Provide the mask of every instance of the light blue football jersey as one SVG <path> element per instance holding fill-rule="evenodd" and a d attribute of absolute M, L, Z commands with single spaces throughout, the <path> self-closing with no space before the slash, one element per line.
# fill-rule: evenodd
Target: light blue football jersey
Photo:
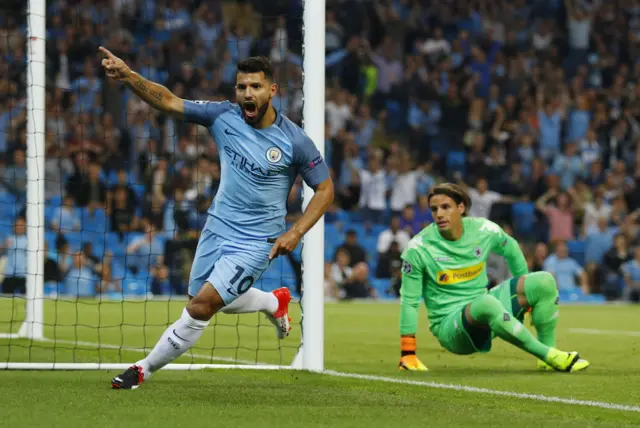
<path fill-rule="evenodd" d="M 220 186 L 209 212 L 212 219 L 206 226 L 219 236 L 235 241 L 276 238 L 285 231 L 286 204 L 289 192 L 297 175 L 301 175 L 306 184 L 313 188 L 330 177 L 329 171 L 319 151 L 304 131 L 279 112 L 273 125 L 264 129 L 255 129 L 244 121 L 240 107 L 229 102 L 184 101 L 184 121 L 200 124 L 208 128 L 218 147 L 221 167 Z"/>

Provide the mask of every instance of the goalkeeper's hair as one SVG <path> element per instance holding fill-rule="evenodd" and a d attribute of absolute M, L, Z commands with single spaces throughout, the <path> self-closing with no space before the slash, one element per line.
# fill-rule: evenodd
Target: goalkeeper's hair
<path fill-rule="evenodd" d="M 273 81 L 273 67 L 271 61 L 267 57 L 261 56 L 255 56 L 239 61 L 237 65 L 237 73 L 256 73 L 263 72 L 266 79 Z"/>
<path fill-rule="evenodd" d="M 467 216 L 471 207 L 471 200 L 467 192 L 464 188 L 459 185 L 452 183 L 442 183 L 433 187 L 430 191 L 428 195 L 428 201 L 430 202 L 431 198 L 436 195 L 445 195 L 449 197 L 454 200 L 456 204 L 464 203 L 465 210 L 462 216 Z"/>

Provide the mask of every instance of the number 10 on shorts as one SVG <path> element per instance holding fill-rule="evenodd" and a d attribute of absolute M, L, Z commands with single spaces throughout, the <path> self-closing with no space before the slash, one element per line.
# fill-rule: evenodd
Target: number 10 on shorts
<path fill-rule="evenodd" d="M 235 275 L 231 278 L 230 283 L 233 287 L 226 288 L 229 294 L 238 296 L 245 293 L 252 285 L 254 281 L 253 277 L 249 275 L 244 277 L 240 280 L 245 271 L 245 269 L 240 266 L 235 266 L 236 271 Z M 238 282 L 237 286 L 234 285 Z"/>

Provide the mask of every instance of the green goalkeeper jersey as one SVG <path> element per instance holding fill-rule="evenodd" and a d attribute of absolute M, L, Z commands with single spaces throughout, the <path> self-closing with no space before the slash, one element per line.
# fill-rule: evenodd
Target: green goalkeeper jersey
<path fill-rule="evenodd" d="M 484 218 L 465 218 L 463 220 L 463 236 L 456 241 L 449 241 L 442 237 L 435 222 L 428 226 L 414 237 L 402 255 L 401 315 L 400 322 L 401 335 L 415 334 L 417 330 L 419 302 L 424 297 L 429 319 L 431 332 L 437 335 L 440 321 L 454 311 L 460 310 L 478 296 L 487 293 L 488 278 L 486 272 L 486 260 L 491 252 L 504 256 L 513 276 L 520 276 L 528 273 L 527 263 L 517 242 L 503 231 L 498 225 Z"/>

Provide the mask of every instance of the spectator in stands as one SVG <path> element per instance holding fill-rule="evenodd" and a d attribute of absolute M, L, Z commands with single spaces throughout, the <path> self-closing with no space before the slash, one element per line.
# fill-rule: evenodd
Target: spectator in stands
<path fill-rule="evenodd" d="M 107 190 L 106 186 L 100 177 L 101 171 L 99 163 L 90 163 L 86 174 L 76 168 L 76 173 L 69 178 L 66 189 L 67 193 L 72 196 L 77 206 L 84 207 L 93 202 L 104 205 L 107 198 Z"/>
<path fill-rule="evenodd" d="M 382 224 L 384 220 L 385 211 L 387 207 L 387 176 L 382 166 L 380 156 L 375 155 L 369 161 L 369 169 L 360 169 L 360 183 L 361 187 L 359 205 L 360 209 L 362 209 L 365 220 L 371 223 L 378 224 Z"/>
<path fill-rule="evenodd" d="M 64 196 L 62 205 L 54 211 L 51 221 L 50 226 L 52 230 L 60 233 L 76 231 L 80 230 L 81 225 L 79 216 L 75 206 L 73 198 L 70 194 Z"/>
<path fill-rule="evenodd" d="M 475 217 L 480 217 L 489 219 L 493 204 L 500 203 L 510 203 L 515 201 L 515 199 L 507 196 L 504 196 L 497 192 L 490 190 L 489 189 L 488 181 L 483 177 L 479 177 L 476 182 L 476 188 L 468 188 L 468 192 L 471 200 L 470 216 Z"/>
<path fill-rule="evenodd" d="M 574 259 L 569 256 L 568 248 L 566 242 L 562 241 L 558 241 L 555 246 L 555 252 L 546 259 L 543 266 L 544 270 L 554 275 L 559 289 L 569 291 L 574 291 L 579 287 L 582 292 L 586 295 L 590 292 L 586 274 L 583 268 Z"/>
<path fill-rule="evenodd" d="M 88 297 L 96 295 L 96 278 L 93 272 L 87 264 L 82 251 L 77 251 L 72 255 L 73 259 L 72 266 L 64 280 L 64 294 L 68 296 L 79 298 L 80 297 Z"/>
<path fill-rule="evenodd" d="M 422 225 L 416 217 L 415 215 L 415 211 L 413 206 L 407 205 L 402 211 L 402 215 L 400 219 L 400 227 L 408 233 L 411 238 L 422 230 Z"/>
<path fill-rule="evenodd" d="M 23 201 L 26 196 L 27 177 L 26 158 L 26 152 L 24 148 L 18 146 L 13 153 L 13 160 L 12 164 L 5 168 L 2 183 L 7 190 L 8 191 Z"/>
<path fill-rule="evenodd" d="M 598 219 L 597 227 L 591 230 L 586 237 L 585 248 L 585 268 L 588 276 L 589 282 L 595 290 L 601 284 L 598 268 L 602 263 L 606 253 L 613 245 L 614 237 L 620 230 L 616 227 L 609 226 L 609 221 L 605 216 Z"/>
<path fill-rule="evenodd" d="M 116 182 L 111 188 L 112 192 L 115 188 L 121 187 L 126 190 L 127 197 L 127 201 L 130 206 L 137 206 L 138 202 L 136 193 L 131 184 L 127 170 L 123 168 L 119 168 L 116 173 Z"/>
<path fill-rule="evenodd" d="M 0 247 L 0 251 L 4 253 L 3 262 L 3 277 L 1 290 L 3 294 L 22 294 L 26 293 L 27 257 L 27 246 L 26 219 L 22 217 L 18 217 L 14 223 L 13 234 L 4 241 Z"/>
<path fill-rule="evenodd" d="M 565 240 L 572 240 L 575 236 L 574 230 L 575 212 L 582 208 L 580 199 L 577 196 L 574 189 L 569 189 L 565 192 L 558 193 L 556 189 L 551 189 L 536 201 L 536 208 L 546 216 L 550 225 L 549 240 L 552 241 Z M 555 205 L 549 204 L 550 198 L 555 198 Z"/>
<path fill-rule="evenodd" d="M 333 277 L 333 268 L 334 264 L 330 263 L 325 263 L 324 270 L 324 282 L 325 298 L 332 300 L 338 299 L 340 297 L 339 292 L 336 281 Z"/>
<path fill-rule="evenodd" d="M 359 263 L 354 265 L 350 260 L 349 252 L 343 248 L 339 248 L 336 254 L 336 260 L 332 266 L 332 278 L 339 290 L 340 297 L 346 299 L 375 297 L 375 291 L 368 286 L 368 266 L 364 263 Z"/>
<path fill-rule="evenodd" d="M 353 268 L 357 265 L 361 263 L 365 263 L 367 258 L 366 252 L 362 246 L 358 242 L 358 238 L 357 233 L 351 229 L 346 232 L 346 237 L 345 242 L 338 247 L 334 256 L 334 260 L 336 260 L 338 251 L 344 250 L 348 253 L 349 257 L 349 267 Z"/>
<path fill-rule="evenodd" d="M 542 242 L 538 242 L 535 246 L 532 259 L 532 263 L 530 267 L 530 271 L 533 272 L 544 271 L 544 263 L 549 255 L 549 250 L 546 244 Z"/>
<path fill-rule="evenodd" d="M 401 257 L 402 252 L 397 241 L 392 241 L 388 251 L 379 254 L 378 258 L 378 262 L 376 270 L 376 278 L 387 279 L 392 279 L 394 270 L 399 268 L 401 264 L 400 255 Z"/>
<path fill-rule="evenodd" d="M 417 201 L 417 187 L 419 176 L 419 172 L 412 169 L 413 163 L 408 153 L 403 151 L 397 165 L 397 172 L 391 175 L 392 185 L 391 184 L 390 207 L 392 215 L 400 216 L 404 207 L 408 205 L 413 206 Z"/>
<path fill-rule="evenodd" d="M 180 295 L 182 290 L 179 290 L 177 286 L 180 282 L 175 282 L 173 290 L 171 285 L 169 268 L 163 264 L 156 264 L 151 267 L 149 272 L 152 279 L 151 288 L 152 295 L 162 295 L 171 294 Z M 183 280 L 183 283 L 189 279 Z"/>
<path fill-rule="evenodd" d="M 138 224 L 138 219 L 135 213 L 135 207 L 129 204 L 126 190 L 121 187 L 116 187 L 113 192 L 113 199 L 107 206 L 107 213 L 110 217 L 111 231 L 121 233 L 136 229 Z M 155 219 L 155 217 L 150 218 Z"/>
<path fill-rule="evenodd" d="M 389 229 L 384 230 L 378 237 L 377 246 L 377 250 L 379 254 L 383 254 L 390 250 L 392 242 L 397 242 L 401 252 L 406 249 L 411 238 L 410 234 L 405 230 L 401 228 L 401 219 L 397 216 L 392 216 Z"/>
<path fill-rule="evenodd" d="M 73 259 L 71 247 L 68 241 L 63 234 L 57 235 L 55 243 L 56 247 L 57 257 L 54 255 L 56 259 L 59 271 L 60 276 L 59 277 L 62 282 L 67 276 L 73 264 Z"/>
<path fill-rule="evenodd" d="M 156 227 L 147 219 L 143 219 L 144 229 L 144 235 L 132 241 L 128 246 L 126 250 L 128 267 L 135 274 L 144 272 L 148 272 L 154 267 L 163 265 L 164 244 L 158 235 Z"/>
<path fill-rule="evenodd" d="M 566 144 L 563 154 L 559 154 L 554 157 L 553 168 L 559 176 L 562 189 L 566 190 L 574 187 L 576 179 L 583 174 L 584 168 L 585 167 L 583 161 L 577 151 L 576 143 L 570 142 Z"/>
<path fill-rule="evenodd" d="M 414 219 L 419 225 L 419 229 L 422 230 L 434 221 L 432 215 L 428 202 L 428 196 L 425 191 L 425 194 L 421 194 L 418 198 L 418 203 L 414 211 L 415 213 Z"/>
<path fill-rule="evenodd" d="M 640 247 L 636 247 L 634 251 L 634 258 L 624 263 L 621 267 L 621 269 L 624 275 L 625 287 L 623 294 L 626 299 L 636 303 L 640 303 Z"/>
<path fill-rule="evenodd" d="M 608 250 L 605 255 L 603 261 L 604 278 L 605 278 L 603 290 L 605 295 L 608 299 L 615 299 L 620 297 L 624 286 L 623 281 L 623 273 L 621 269 L 622 265 L 631 260 L 632 256 L 628 240 L 624 234 L 620 233 L 614 237 L 614 242 L 613 247 Z"/>
<path fill-rule="evenodd" d="M 585 204 L 584 209 L 583 225 L 582 232 L 583 236 L 588 236 L 595 228 L 597 231 L 597 224 L 600 218 L 605 218 L 608 224 L 610 219 L 612 208 L 604 199 L 604 189 L 601 187 L 597 187 L 593 195 L 593 200 Z"/>

